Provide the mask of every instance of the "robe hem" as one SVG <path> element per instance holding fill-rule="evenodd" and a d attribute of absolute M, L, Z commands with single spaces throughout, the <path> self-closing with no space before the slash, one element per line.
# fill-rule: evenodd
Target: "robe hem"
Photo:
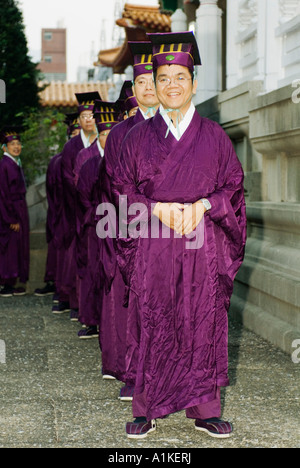
<path fill-rule="evenodd" d="M 226 387 L 230 386 L 230 382 L 228 377 L 222 377 L 217 378 L 217 386 L 220 387 Z"/>
<path fill-rule="evenodd" d="M 151 411 L 148 411 L 146 417 L 148 421 L 153 419 L 162 418 L 170 414 L 171 414 L 202 404 L 208 403 L 212 401 L 216 398 L 216 393 L 214 390 L 214 392 L 204 396 L 193 399 L 191 402 L 181 406 L 175 405 L 169 405 L 160 407 Z"/>

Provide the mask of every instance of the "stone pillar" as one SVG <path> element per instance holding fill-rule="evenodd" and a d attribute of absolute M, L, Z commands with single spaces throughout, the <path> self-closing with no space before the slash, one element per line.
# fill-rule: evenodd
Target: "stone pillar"
<path fill-rule="evenodd" d="M 196 35 L 202 61 L 202 66 L 197 69 L 198 88 L 197 95 L 195 99 L 196 104 L 203 102 L 217 95 L 222 89 L 222 24 L 221 22 L 222 10 L 217 7 L 217 0 L 202 0 L 200 6 L 197 11 L 196 30 Z"/>
<path fill-rule="evenodd" d="M 172 32 L 180 32 L 187 31 L 187 17 L 185 13 L 180 9 L 177 9 L 173 15 L 171 17 L 171 28 Z"/>
<path fill-rule="evenodd" d="M 237 43 L 238 28 L 239 22 L 239 5 L 237 0 L 227 0 L 227 45 L 226 68 L 226 89 L 230 89 L 238 85 L 240 77 L 239 62 L 240 51 L 239 46 Z"/>

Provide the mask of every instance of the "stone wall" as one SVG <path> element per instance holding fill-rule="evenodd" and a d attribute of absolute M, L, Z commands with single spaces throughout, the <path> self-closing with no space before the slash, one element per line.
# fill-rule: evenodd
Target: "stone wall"
<path fill-rule="evenodd" d="M 245 171 L 245 191 L 247 204 L 248 234 L 245 261 L 237 276 L 230 311 L 231 315 L 240 320 L 249 328 L 290 354 L 293 341 L 300 338 L 300 105 L 292 96 L 295 89 L 290 85 L 267 94 L 263 94 L 263 83 L 258 81 L 244 83 L 230 90 L 224 92 L 209 101 L 198 106 L 198 110 L 202 116 L 207 116 L 219 122 L 231 138 Z"/>
<path fill-rule="evenodd" d="M 46 197 L 45 176 L 39 179 L 36 184 L 29 187 L 27 191 L 27 196 L 26 196 L 28 207 L 30 222 L 30 274 L 29 281 L 27 285 L 27 290 L 30 294 L 38 287 L 43 287 L 44 282 L 47 253 L 46 232 L 47 202 Z"/>

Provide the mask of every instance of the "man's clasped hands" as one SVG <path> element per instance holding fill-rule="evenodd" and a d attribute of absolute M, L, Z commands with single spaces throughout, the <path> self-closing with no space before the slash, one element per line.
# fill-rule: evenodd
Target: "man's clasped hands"
<path fill-rule="evenodd" d="M 188 235 L 192 233 L 196 228 L 201 221 L 203 217 L 206 210 L 202 202 L 198 201 L 193 204 L 169 203 L 164 203 L 158 202 L 153 210 L 153 214 L 159 218 L 161 222 L 173 230 L 178 234 L 183 235 Z"/>

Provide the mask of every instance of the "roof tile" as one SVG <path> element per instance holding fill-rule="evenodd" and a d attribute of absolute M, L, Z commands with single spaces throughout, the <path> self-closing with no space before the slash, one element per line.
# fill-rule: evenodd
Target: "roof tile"
<path fill-rule="evenodd" d="M 44 107 L 77 107 L 77 102 L 76 98 L 75 93 L 82 93 L 87 92 L 98 91 L 102 99 L 108 101 L 108 91 L 112 85 L 105 82 L 96 82 L 74 83 L 70 83 L 58 81 L 57 82 L 51 81 L 48 85 L 40 94 L 41 104 Z M 47 83 L 41 81 L 40 86 L 42 86 Z"/>

